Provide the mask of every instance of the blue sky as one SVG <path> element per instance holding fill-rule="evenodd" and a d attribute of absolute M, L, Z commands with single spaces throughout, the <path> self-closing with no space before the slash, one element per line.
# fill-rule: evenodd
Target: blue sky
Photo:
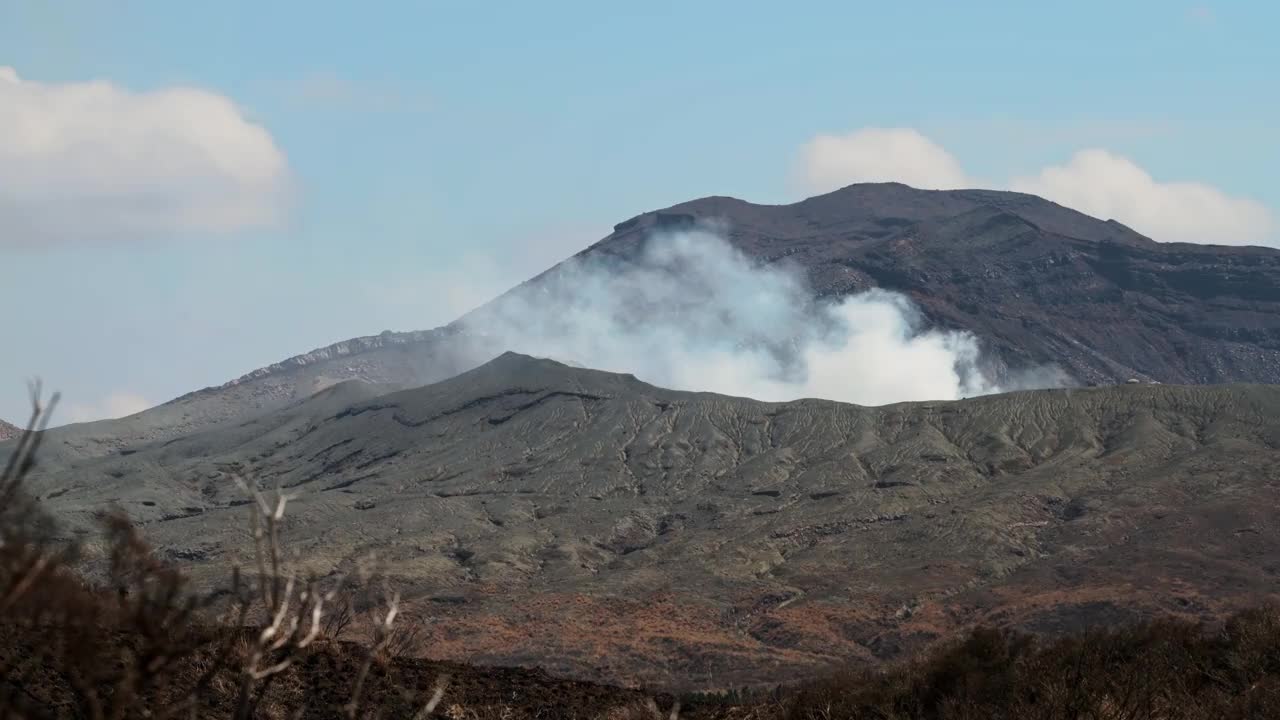
<path fill-rule="evenodd" d="M 1159 240 L 1218 212 L 1254 218 L 1234 235 L 1204 241 L 1275 244 L 1274 214 L 1280 207 L 1280 94 L 1273 90 L 1280 52 L 1273 38 L 1280 10 L 1266 2 L 889 3 L 599 2 L 480 3 L 146 2 L 1 0 L 0 64 L 43 92 L 93 81 L 107 82 L 147 113 L 146 94 L 192 87 L 235 103 L 237 129 L 260 128 L 285 169 L 272 175 L 272 217 L 211 228 L 170 213 L 140 232 L 111 232 L 113 203 L 179 202 L 180 192 L 215 193 L 194 178 L 136 197 L 96 194 L 92 212 L 62 189 L 85 180 L 72 150 L 53 157 L 0 142 L 0 182 L 18 186 L 34 173 L 40 186 L 0 192 L 0 305 L 11 311 L 5 352 L 0 353 L 0 417 L 17 420 L 26 412 L 24 379 L 37 374 L 62 391 L 75 418 L 106 416 L 164 400 L 329 342 L 388 329 L 422 329 L 449 321 L 461 309 L 604 236 L 613 224 L 647 210 L 714 193 L 771 203 L 791 201 L 845 180 L 898 179 L 946 187 L 938 163 L 958 165 L 949 182 L 1035 189 L 1092 202 Z M 154 177 L 177 160 L 137 150 L 187 123 L 172 112 L 115 153 L 113 124 L 97 125 L 95 164 L 120 161 L 119 178 Z M 1214 192 L 1195 218 L 1166 217 L 1177 181 Z M 1081 196 L 1091 172 L 1112 173 L 1141 172 L 1112 199 Z M 908 160 L 877 155 L 892 144 L 926 163 L 913 174 Z M 258 204 L 261 184 L 235 198 Z M 866 128 L 891 128 L 896 135 L 858 135 Z M 223 159 L 195 158 L 196 169 Z"/>

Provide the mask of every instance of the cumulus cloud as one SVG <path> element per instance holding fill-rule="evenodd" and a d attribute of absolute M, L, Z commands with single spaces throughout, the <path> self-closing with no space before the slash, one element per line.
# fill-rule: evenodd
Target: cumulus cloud
<path fill-rule="evenodd" d="M 564 264 L 535 288 L 521 288 L 462 321 L 468 334 L 490 338 L 493 350 L 513 350 L 595 368 L 628 373 L 660 386 L 777 401 L 813 397 L 873 405 L 909 400 L 950 399 L 1005 390 L 983 372 L 978 341 L 971 333 L 931 330 L 906 296 L 877 290 L 830 303 L 815 301 L 801 273 L 776 265 L 764 266 L 748 258 L 712 232 L 698 231 L 650 237 L 639 257 L 624 263 L 594 254 Z M 1023 373 L 1019 386 L 1057 383 L 1060 373 Z"/>
<path fill-rule="evenodd" d="M 821 194 L 854 183 L 895 181 L 923 189 L 951 189 L 975 186 L 973 181 L 966 175 L 957 159 L 942 147 L 912 128 L 865 128 L 843 135 L 819 135 L 802 147 L 799 165 L 799 180 L 808 191 Z"/>
<path fill-rule="evenodd" d="M 1252 200 L 1232 197 L 1209 185 L 1195 182 L 1159 182 L 1131 160 L 1100 149 L 1077 152 L 1066 164 L 1044 168 L 1037 176 L 1014 179 L 1012 189 L 1042 196 L 1096 217 L 1117 219 L 1158 240 L 1165 241 L 1222 244 L 1259 244 L 1268 239 L 1274 229 L 1274 220 L 1268 208 Z"/>
<path fill-rule="evenodd" d="M 1005 182 L 981 182 L 968 177 L 955 157 L 918 131 L 907 128 L 869 128 L 841 136 L 819 135 L 800 149 L 799 174 L 810 192 L 825 192 L 858 182 L 898 181 L 919 188 L 1001 187 L 1034 194 L 1099 218 L 1118 220 L 1159 241 L 1233 245 L 1252 244 L 1277 244 L 1275 216 L 1269 208 L 1253 200 L 1232 196 L 1212 186 L 1201 182 L 1158 180 L 1130 159 L 1099 148 L 1079 151 L 1064 164 L 1045 168 L 1029 176 L 1014 178 Z"/>
<path fill-rule="evenodd" d="M 288 171 L 285 158 L 266 129 L 248 120 L 238 106 L 224 96 L 198 89 L 181 87 L 136 93 L 104 81 L 48 84 L 22 79 L 14 68 L 0 67 L 0 243 L 21 244 L 122 239 L 182 233 L 219 233 L 272 224 L 279 218 L 286 200 Z"/>
<path fill-rule="evenodd" d="M 152 407 L 152 403 L 136 393 L 125 391 L 118 391 L 110 394 L 96 402 L 86 403 L 71 403 L 66 406 L 66 417 L 70 423 L 88 422 L 98 420 L 120 418 L 135 414 Z"/>

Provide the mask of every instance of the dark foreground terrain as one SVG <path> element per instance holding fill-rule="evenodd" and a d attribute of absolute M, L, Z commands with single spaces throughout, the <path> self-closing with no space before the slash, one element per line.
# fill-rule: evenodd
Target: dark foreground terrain
<path fill-rule="evenodd" d="M 1273 606 L 1246 611 L 1215 627 L 1162 618 L 1117 629 L 1094 629 L 1049 640 L 984 627 L 904 661 L 876 669 L 851 669 L 767 691 L 731 691 L 691 696 L 562 680 L 536 670 L 494 669 L 417 659 L 377 650 L 371 642 L 338 641 L 325 632 L 304 648 L 286 646 L 270 654 L 271 669 L 257 671 L 247 652 L 265 624 L 214 628 L 155 621 L 172 615 L 183 599 L 132 601 L 123 596 L 96 601 L 100 617 L 88 624 L 83 613 L 61 614 L 74 591 L 53 593 L 39 581 L 27 591 L 41 601 L 41 612 L 5 604 L 0 619 L 0 716 L 30 720 L 109 717 L 289 717 L 318 720 L 333 717 L 446 717 L 451 720 L 585 719 L 641 720 L 710 719 L 739 720 L 990 720 L 994 719 L 1225 720 L 1280 718 L 1280 614 Z M 6 556 L 0 576 L 14 580 L 12 557 Z M 142 592 L 147 582 L 133 582 L 130 591 Z"/>
<path fill-rule="evenodd" d="M 179 569 L 159 558 L 136 529 L 118 513 L 102 518 L 102 550 L 110 560 L 94 580 L 76 571 L 80 542 L 58 539 L 56 525 L 25 492 L 25 481 L 40 435 L 26 434 L 15 461 L 0 471 L 0 678 L 0 716 L 7 718 L 353 718 L 380 717 L 472 719 L 601 718 L 660 720 L 664 718 L 943 719 L 1011 718 L 1139 720 L 1268 718 L 1280 715 L 1280 613 L 1272 606 L 1242 612 L 1213 628 L 1168 618 L 1071 634 L 1050 640 L 985 627 L 884 668 L 855 668 L 767 692 L 733 691 L 687 696 L 558 680 L 536 670 L 487 669 L 406 657 L 417 629 L 400 619 L 398 594 L 363 573 L 349 582 L 297 574 L 278 532 L 287 506 L 283 495 L 252 493 L 248 524 L 258 573 L 235 572 L 214 591 L 196 589 Z"/>
<path fill-rule="evenodd" d="M 1280 718 L 1280 617 L 1273 608 L 1244 612 L 1215 629 L 1164 619 L 1109 631 L 1090 631 L 1047 642 L 984 628 L 914 659 L 877 671 L 853 670 L 766 692 L 686 696 L 560 680 L 535 670 L 490 669 L 404 657 L 385 658 L 371 667 L 356 717 L 441 717 L 450 719 L 605 718 L 620 720 L 665 720 L 669 717 L 746 719 L 986 720 L 993 718 L 1161 720 L 1234 720 Z M 355 679 L 361 676 L 368 650 L 362 644 L 322 639 L 300 656 L 266 691 L 264 700 L 249 717 L 337 718 L 354 716 L 348 708 Z M 21 625 L 5 624 L 0 639 L 0 713 L 13 718 L 90 718 L 95 693 L 72 684 L 66 666 L 50 663 L 17 674 L 12 668 L 60 633 L 45 627 L 38 634 Z M 167 667 L 155 690 L 142 692 L 118 717 L 163 717 L 176 710 L 195 707 L 199 718 L 236 718 L 238 667 L 228 667 L 191 702 L 189 693 L 200 681 L 218 641 Z M 141 644 L 129 636 L 118 635 L 102 649 L 113 657 L 133 661 Z M 104 709 L 113 709 L 109 682 L 100 687 Z"/>
<path fill-rule="evenodd" d="M 103 510 L 117 501 L 167 560 L 186 566 L 197 582 L 211 586 L 235 565 L 252 565 L 245 543 L 245 496 L 234 477 L 293 494 L 280 536 L 307 570 L 324 576 L 350 557 L 372 553 L 405 596 L 404 613 L 427 622 L 421 644 L 437 657 L 490 664 L 540 666 L 564 677 L 689 689 L 786 683 L 848 665 L 895 659 L 976 624 L 989 624 L 1052 635 L 1164 616 L 1214 621 L 1280 592 L 1280 532 L 1271 516 L 1280 499 L 1280 388 L 1258 385 L 1200 387 L 1148 385 L 1014 393 L 955 402 L 911 403 L 872 408 L 812 400 L 778 404 L 655 388 L 632 378 L 509 354 L 477 369 L 435 385 L 380 396 L 369 386 L 344 382 L 292 407 L 237 424 L 36 472 L 28 486 L 65 527 L 89 536 Z M 56 456 L 59 435 L 48 433 L 46 448 Z"/>

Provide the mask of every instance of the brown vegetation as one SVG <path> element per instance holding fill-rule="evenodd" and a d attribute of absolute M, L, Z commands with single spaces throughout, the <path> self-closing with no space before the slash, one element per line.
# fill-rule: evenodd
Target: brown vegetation
<path fill-rule="evenodd" d="M 1118 630 L 1096 630 L 1048 641 L 1008 631 L 983 628 L 920 659 L 883 671 L 864 670 L 809 684 L 797 692 L 788 711 L 788 719 L 823 720 L 830 718 L 975 720 L 997 718 L 1049 720 L 1091 718 L 1112 720 L 1280 717 L 1280 611 L 1269 607 L 1240 613 L 1215 632 L 1185 620 L 1157 620 Z"/>

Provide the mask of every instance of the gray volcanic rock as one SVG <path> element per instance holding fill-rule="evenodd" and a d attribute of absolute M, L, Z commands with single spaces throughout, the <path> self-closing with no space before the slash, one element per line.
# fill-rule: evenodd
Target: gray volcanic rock
<path fill-rule="evenodd" d="M 1013 393 L 954 402 L 910 403 L 871 408 L 814 400 L 778 403 L 660 389 L 628 377 L 508 353 L 477 369 L 434 385 L 377 396 L 378 387 L 347 381 L 282 410 L 116 455 L 43 469 L 30 487 L 72 531 L 88 529 L 106 504 L 117 502 L 138 520 L 161 554 L 187 566 L 202 583 L 225 577 L 231 564 L 252 562 L 235 474 L 294 493 L 282 537 L 307 570 L 325 574 L 344 558 L 373 552 L 409 599 L 409 612 L 430 618 L 428 652 L 465 661 L 536 664 L 579 677 L 720 686 L 792 680 L 846 660 L 887 658 L 980 620 L 1050 632 L 1158 611 L 1209 617 L 1275 596 L 1280 585 L 1280 532 L 1270 515 L 1280 501 L 1280 387 L 1250 385 L 1203 387 L 1148 385 Z"/>

